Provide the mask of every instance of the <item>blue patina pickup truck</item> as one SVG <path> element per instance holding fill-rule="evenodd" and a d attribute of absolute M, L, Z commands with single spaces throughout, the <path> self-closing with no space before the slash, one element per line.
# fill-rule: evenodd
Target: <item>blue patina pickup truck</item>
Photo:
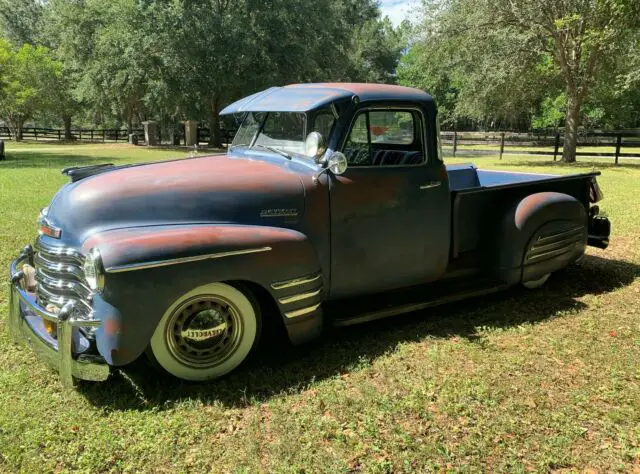
<path fill-rule="evenodd" d="M 62 170 L 70 179 L 39 216 L 39 237 L 11 265 L 9 327 L 16 339 L 25 340 L 59 371 L 63 382 L 106 379 L 111 366 L 124 366 L 146 353 L 157 366 L 184 380 L 216 379 L 238 367 L 255 348 L 264 327 L 282 326 L 294 345 L 319 336 L 326 325 L 344 326 L 396 315 L 521 284 L 532 289 L 545 283 L 549 275 L 582 257 L 587 245 L 606 248 L 611 228 L 594 203 L 602 198 L 595 172 L 565 176 L 477 170 L 473 165 L 443 165 L 436 106 L 430 95 L 415 89 L 387 85 L 326 83 L 271 88 L 229 105 L 222 114 L 232 114 L 242 122 L 227 154 L 137 165 L 79 167 Z"/>

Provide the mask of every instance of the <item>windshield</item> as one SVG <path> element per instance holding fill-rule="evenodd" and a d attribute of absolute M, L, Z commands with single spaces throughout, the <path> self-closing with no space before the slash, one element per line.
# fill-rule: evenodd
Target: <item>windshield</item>
<path fill-rule="evenodd" d="M 291 112 L 248 112 L 236 134 L 231 144 L 232 148 L 240 146 L 266 148 L 288 153 L 305 154 L 305 141 L 307 134 L 313 131 L 319 131 L 327 141 L 335 121 L 334 116 L 329 111 L 321 110 L 310 117 L 303 113 Z"/>

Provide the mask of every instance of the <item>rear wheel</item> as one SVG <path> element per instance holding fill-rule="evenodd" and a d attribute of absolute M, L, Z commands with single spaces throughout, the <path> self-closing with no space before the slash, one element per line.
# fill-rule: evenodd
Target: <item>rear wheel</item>
<path fill-rule="evenodd" d="M 232 371 L 244 361 L 256 344 L 260 334 L 261 324 L 259 308 L 250 295 L 228 284 L 222 283 L 213 283 L 196 288 L 177 299 L 165 312 L 152 337 L 149 350 L 152 360 L 169 373 L 181 379 L 199 381 L 218 378 Z"/>
<path fill-rule="evenodd" d="M 522 282 L 523 286 L 528 289 L 535 289 L 540 287 L 544 285 L 550 277 L 551 273 L 547 273 L 538 279 L 535 280 L 525 281 Z"/>

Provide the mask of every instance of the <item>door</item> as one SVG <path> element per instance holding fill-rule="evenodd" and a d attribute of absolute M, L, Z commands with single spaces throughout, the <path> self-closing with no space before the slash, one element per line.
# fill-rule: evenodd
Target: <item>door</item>
<path fill-rule="evenodd" d="M 420 109 L 365 109 L 357 114 L 343 148 L 350 166 L 342 176 L 331 176 L 331 297 L 334 298 L 407 286 L 435 280 L 443 274 L 448 262 L 450 231 L 450 201 L 447 176 L 444 166 L 438 159 L 428 160 L 424 115 Z"/>

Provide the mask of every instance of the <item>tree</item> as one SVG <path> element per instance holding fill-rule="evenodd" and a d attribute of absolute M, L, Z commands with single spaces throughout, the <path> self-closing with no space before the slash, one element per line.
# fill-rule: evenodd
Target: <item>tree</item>
<path fill-rule="evenodd" d="M 564 162 L 575 162 L 577 137 L 581 109 L 596 81 L 599 68 L 628 44 L 629 31 L 637 30 L 637 23 L 640 19 L 640 8 L 636 0 L 489 0 L 489 8 L 495 10 L 497 23 L 513 28 L 529 37 L 541 52 L 546 53 L 553 57 L 561 72 L 567 97 L 563 157 Z"/>
<path fill-rule="evenodd" d="M 25 121 L 39 111 L 50 109 L 56 105 L 55 99 L 56 86 L 61 75 L 62 67 L 51 55 L 49 50 L 42 46 L 33 46 L 27 43 L 14 52 L 9 43 L 4 41 L 0 43 L 0 63 L 4 59 L 4 82 L 3 93 L 0 99 L 0 115 L 7 123 L 16 140 L 22 140 L 22 132 Z"/>
<path fill-rule="evenodd" d="M 44 7 L 44 3 L 39 0 L 0 0 L 0 30 L 5 38 L 14 44 L 21 45 L 27 43 L 33 45 L 37 44 L 40 33 L 41 21 Z"/>
<path fill-rule="evenodd" d="M 566 96 L 565 133 L 563 160 L 567 162 L 575 161 L 578 128 L 581 121 L 581 111 L 596 83 L 602 83 L 604 71 L 619 71 L 620 64 L 615 61 L 616 56 L 624 54 L 639 33 L 640 4 L 633 0 L 447 0 L 443 2 L 425 1 L 425 32 L 418 42 L 422 44 L 436 44 L 431 49 L 448 52 L 438 56 L 454 58 L 443 67 L 451 66 L 445 77 L 457 86 L 456 112 L 473 116 L 490 114 L 509 115 L 516 111 L 530 116 L 533 110 L 546 99 L 558 97 L 562 93 Z"/>

